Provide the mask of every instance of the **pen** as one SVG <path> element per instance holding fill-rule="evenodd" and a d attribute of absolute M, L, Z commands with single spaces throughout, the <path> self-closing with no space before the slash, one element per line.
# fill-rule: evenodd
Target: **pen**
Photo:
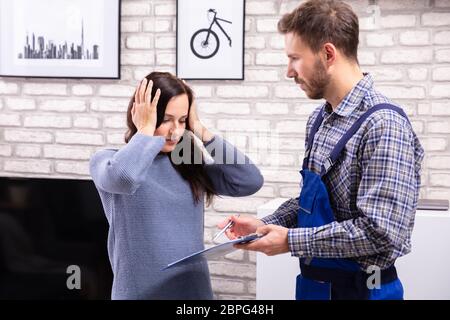
<path fill-rule="evenodd" d="M 213 241 L 214 241 L 228 229 L 232 227 L 231 226 L 235 223 L 231 220 L 230 220 L 221 231 L 216 234 L 213 239 Z M 241 215 L 239 214 L 235 217 L 239 217 Z"/>

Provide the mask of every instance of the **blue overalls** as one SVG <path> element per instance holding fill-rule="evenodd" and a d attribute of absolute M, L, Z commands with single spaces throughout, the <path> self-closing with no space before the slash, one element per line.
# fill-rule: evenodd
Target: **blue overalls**
<path fill-rule="evenodd" d="M 354 260 L 339 258 L 300 258 L 300 265 L 301 273 L 297 276 L 296 295 L 296 300 L 363 299 L 377 300 L 382 299 L 403 299 L 403 288 L 393 265 L 381 271 L 381 286 L 377 289 L 369 289 L 367 285 L 368 274 Z M 315 135 L 323 120 L 323 111 L 320 112 L 311 129 L 301 172 L 303 183 L 299 199 L 298 219 L 297 224 L 299 228 L 308 228 L 321 226 L 336 221 L 329 199 L 327 189 L 321 178 L 327 174 L 339 157 L 346 144 L 367 118 L 373 113 L 382 109 L 392 109 L 407 119 L 406 115 L 401 108 L 387 104 L 379 104 L 371 108 L 359 118 L 338 142 L 322 166 L 320 175 L 308 170 L 309 155 Z"/>

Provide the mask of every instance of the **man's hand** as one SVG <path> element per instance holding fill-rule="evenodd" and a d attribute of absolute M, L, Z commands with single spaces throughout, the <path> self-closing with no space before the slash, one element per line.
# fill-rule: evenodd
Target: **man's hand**
<path fill-rule="evenodd" d="M 284 253 L 289 252 L 288 241 L 288 228 L 276 225 L 264 225 L 256 228 L 256 233 L 265 235 L 261 238 L 251 242 L 247 244 L 239 244 L 234 246 L 238 249 L 241 249 L 254 251 L 258 251 L 264 253 L 269 256 L 271 256 Z"/>

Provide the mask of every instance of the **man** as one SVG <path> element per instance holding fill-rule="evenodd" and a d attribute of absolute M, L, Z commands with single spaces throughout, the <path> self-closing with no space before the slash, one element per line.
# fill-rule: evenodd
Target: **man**
<path fill-rule="evenodd" d="M 374 89 L 372 76 L 361 71 L 357 58 L 358 37 L 359 33 L 358 18 L 349 5 L 336 0 L 311 0 L 302 4 L 279 21 L 278 28 L 285 37 L 285 50 L 289 59 L 287 73 L 311 99 L 325 99 L 325 103 L 316 109 L 307 122 L 306 151 L 302 174 L 302 189 L 299 197 L 287 201 L 271 215 L 259 220 L 251 216 L 231 217 L 217 225 L 222 228 L 230 219 L 235 223 L 226 233 L 230 239 L 254 232 L 265 234 L 262 239 L 237 247 L 273 255 L 289 252 L 299 258 L 301 273 L 297 278 L 296 299 L 403 299 L 403 289 L 394 266 L 395 259 L 410 252 L 410 241 L 420 184 L 420 168 L 424 152 L 404 112 L 394 103 Z"/>

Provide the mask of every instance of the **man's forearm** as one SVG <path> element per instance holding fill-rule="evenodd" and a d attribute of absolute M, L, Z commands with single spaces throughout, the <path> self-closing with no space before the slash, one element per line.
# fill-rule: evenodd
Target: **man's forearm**
<path fill-rule="evenodd" d="M 278 225 L 289 228 L 293 228 L 297 226 L 297 214 L 299 206 L 298 203 L 298 198 L 293 198 L 286 201 L 272 214 L 261 219 L 262 222 L 266 224 L 273 224 Z"/>

